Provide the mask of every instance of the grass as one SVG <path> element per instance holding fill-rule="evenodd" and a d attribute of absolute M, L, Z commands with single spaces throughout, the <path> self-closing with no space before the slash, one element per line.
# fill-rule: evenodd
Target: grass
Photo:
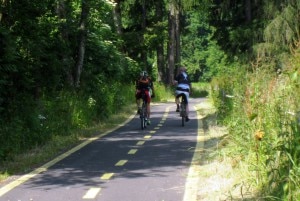
<path fill-rule="evenodd" d="M 230 132 L 226 126 L 220 125 L 218 123 L 217 111 L 213 105 L 212 100 L 200 102 L 198 109 L 198 113 L 202 115 L 201 121 L 204 129 L 203 137 L 206 137 L 203 141 L 203 149 L 201 153 L 201 159 L 199 159 L 199 168 L 200 170 L 198 176 L 200 177 L 198 187 L 199 196 L 198 200 L 257 200 L 257 190 L 250 185 L 255 177 L 254 173 L 249 167 L 249 161 L 243 161 L 240 155 L 232 155 L 231 152 L 235 150 L 237 145 L 230 137 Z"/>
<path fill-rule="evenodd" d="M 204 83 L 198 82 L 196 83 L 192 83 L 192 92 L 191 97 L 207 97 L 211 94 L 209 94 L 210 89 L 210 85 L 208 83 Z"/>

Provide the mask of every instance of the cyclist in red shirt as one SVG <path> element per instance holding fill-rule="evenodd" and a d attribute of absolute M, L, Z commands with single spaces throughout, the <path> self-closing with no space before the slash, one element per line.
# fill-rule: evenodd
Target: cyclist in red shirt
<path fill-rule="evenodd" d="M 136 81 L 136 95 L 135 93 L 137 108 L 138 106 L 138 114 L 141 108 L 140 106 L 141 102 L 141 96 L 142 90 L 144 90 L 147 98 L 147 124 L 149 125 L 151 124 L 150 119 L 150 107 L 151 97 L 154 98 L 154 88 L 153 83 L 151 79 L 146 71 L 142 71 L 140 74 L 140 76 Z"/>

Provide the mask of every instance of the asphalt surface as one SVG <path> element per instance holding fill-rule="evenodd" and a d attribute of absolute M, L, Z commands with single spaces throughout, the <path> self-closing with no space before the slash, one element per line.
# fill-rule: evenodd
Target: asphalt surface
<path fill-rule="evenodd" d="M 110 201 L 195 201 L 191 187 L 193 178 L 189 179 L 191 172 L 191 166 L 198 140 L 200 127 L 195 106 L 205 99 L 190 99 L 190 121 L 182 128 L 179 113 L 175 112 L 175 103 L 152 104 L 151 109 L 151 125 L 141 131 L 139 115 L 132 115 L 127 122 L 110 132 L 104 133 L 87 141 L 30 173 L 30 174 L 17 176 L 5 185 L 0 187 L 0 201 L 78 201 L 87 200 Z"/>

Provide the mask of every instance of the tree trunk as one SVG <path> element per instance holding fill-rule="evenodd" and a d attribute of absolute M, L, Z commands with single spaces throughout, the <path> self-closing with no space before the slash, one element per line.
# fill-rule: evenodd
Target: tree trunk
<path fill-rule="evenodd" d="M 73 73 L 73 69 L 71 65 L 69 65 L 73 62 L 70 62 L 68 53 L 63 53 L 61 54 L 62 62 L 64 65 L 65 63 L 64 68 L 67 78 L 66 82 L 72 87 L 74 86 L 74 81 L 75 79 Z M 65 0 L 59 0 L 57 6 L 57 12 L 56 10 L 59 19 L 62 21 L 68 19 L 68 15 L 66 5 Z M 60 34 L 63 41 L 64 39 L 66 45 L 70 43 L 69 38 L 69 31 L 67 27 L 67 22 L 66 22 L 60 26 Z"/>
<path fill-rule="evenodd" d="M 175 57 L 176 40 L 175 36 L 176 28 L 176 20 L 175 13 L 176 7 L 174 2 L 172 0 L 170 3 L 170 10 L 168 22 L 169 29 L 168 32 L 169 36 L 168 45 L 168 61 L 167 74 L 168 74 L 166 82 L 167 84 L 171 84 L 173 82 L 174 78 Z"/>
<path fill-rule="evenodd" d="M 146 20 L 147 16 L 146 7 L 146 0 L 142 0 L 142 17 L 143 15 L 142 20 L 142 42 L 141 44 L 143 45 L 141 53 L 141 58 L 144 65 L 144 70 L 147 70 L 147 51 L 145 47 L 144 36 L 146 29 Z"/>
<path fill-rule="evenodd" d="M 5 0 L 1 0 L 1 4 L 0 4 L 3 10 L 4 7 L 5 9 L 5 3 L 6 1 Z M 1 23 L 3 14 L 1 9 L 0 14 L 0 25 Z"/>
<path fill-rule="evenodd" d="M 158 77 L 158 81 L 163 81 L 165 84 L 166 80 L 163 78 L 167 77 L 165 75 L 165 70 L 164 53 L 164 45 L 163 47 L 164 41 L 162 37 L 161 39 L 157 45 L 156 49 L 157 55 L 157 59 Z M 156 10 L 157 22 L 159 23 L 163 21 L 163 6 L 162 1 L 156 1 Z"/>
<path fill-rule="evenodd" d="M 245 6 L 246 20 L 247 23 L 250 23 L 252 19 L 251 4 L 251 0 L 244 0 L 246 1 L 245 4 L 246 2 Z"/>
<path fill-rule="evenodd" d="M 178 67 L 179 68 L 181 61 L 181 53 L 180 36 L 180 14 L 179 9 L 176 9 L 175 12 L 176 12 L 175 15 L 175 32 L 176 48 L 175 65 L 175 70 L 177 71 Z"/>
<path fill-rule="evenodd" d="M 14 23 L 15 22 L 10 22 L 9 19 L 11 16 L 12 9 L 10 8 L 12 3 L 11 1 L 5 0 L 0 0 L 0 7 L 1 5 L 0 14 L 0 24 L 4 25 L 5 24 L 9 26 L 10 23 Z"/>
<path fill-rule="evenodd" d="M 123 33 L 122 28 L 121 12 L 120 4 L 121 0 L 115 0 L 114 3 L 115 1 L 114 9 L 113 7 L 113 12 L 114 24 L 118 35 L 122 36 Z"/>
<path fill-rule="evenodd" d="M 80 85 L 80 79 L 83 68 L 83 65 L 85 53 L 85 46 L 87 30 L 87 23 L 89 11 L 89 6 L 87 0 L 82 0 L 82 4 L 81 17 L 79 27 L 78 47 L 77 54 L 77 59 L 75 69 L 75 86 L 77 89 Z"/>

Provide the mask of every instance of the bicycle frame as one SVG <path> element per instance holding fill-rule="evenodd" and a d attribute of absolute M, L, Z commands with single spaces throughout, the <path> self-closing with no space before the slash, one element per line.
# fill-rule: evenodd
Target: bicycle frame
<path fill-rule="evenodd" d="M 180 114 L 181 120 L 181 124 L 184 128 L 185 122 L 185 120 L 187 115 L 186 111 L 187 99 L 186 95 L 184 93 L 180 93 L 182 94 L 177 95 L 177 98 L 180 98 Z"/>

